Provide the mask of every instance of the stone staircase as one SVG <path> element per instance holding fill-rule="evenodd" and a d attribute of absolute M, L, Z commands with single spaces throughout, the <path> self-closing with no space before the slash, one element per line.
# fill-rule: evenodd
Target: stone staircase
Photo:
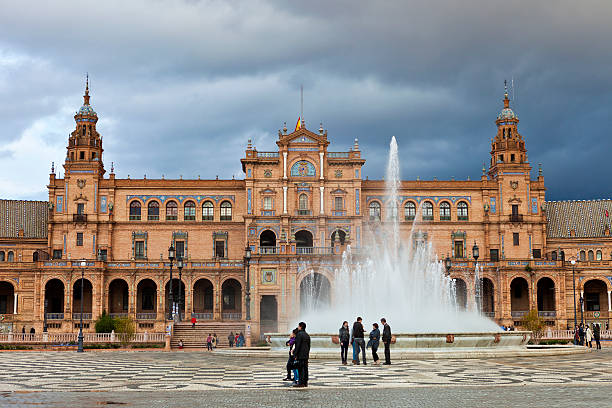
<path fill-rule="evenodd" d="M 184 348 L 206 348 L 206 339 L 209 333 L 217 335 L 219 344 L 216 346 L 219 348 L 229 348 L 227 336 L 231 332 L 235 334 L 242 332 L 246 337 L 245 330 L 245 326 L 244 322 L 197 322 L 194 329 L 189 321 L 175 324 L 173 334 L 171 340 L 171 348 L 178 348 L 178 342 L 182 339 Z"/>

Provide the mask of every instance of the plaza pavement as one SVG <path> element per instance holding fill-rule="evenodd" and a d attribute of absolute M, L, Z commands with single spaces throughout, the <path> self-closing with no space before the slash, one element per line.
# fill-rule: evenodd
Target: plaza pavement
<path fill-rule="evenodd" d="M 389 366 L 343 366 L 331 361 L 311 361 L 309 387 L 305 390 L 287 389 L 289 385 L 283 381 L 285 360 L 276 358 L 243 357 L 203 352 L 120 351 L 76 353 L 72 352 L 0 352 L 0 406 L 89 406 L 114 405 L 158 407 L 177 406 L 287 406 L 301 400 L 307 406 L 344 406 L 350 402 L 354 406 L 431 406 L 477 406 L 482 405 L 513 406 L 612 406 L 612 349 L 577 355 L 488 359 L 457 359 L 401 361 Z"/>

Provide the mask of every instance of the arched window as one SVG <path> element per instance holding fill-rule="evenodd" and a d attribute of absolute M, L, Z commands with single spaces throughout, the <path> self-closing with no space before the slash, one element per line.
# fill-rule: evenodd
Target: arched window
<path fill-rule="evenodd" d="M 148 210 L 148 220 L 159 220 L 159 203 L 156 201 L 150 201 L 148 205 L 147 212 Z"/>
<path fill-rule="evenodd" d="M 586 261 L 586 253 L 583 249 L 581 252 L 580 250 L 580 256 L 579 254 L 580 260 L 581 261 Z"/>
<path fill-rule="evenodd" d="M 196 211 L 195 208 L 195 203 L 192 201 L 187 201 L 184 205 L 184 220 L 187 221 L 191 221 L 195 220 Z"/>
<path fill-rule="evenodd" d="M 4 251 L 0 251 L 0 262 L 4 262 L 5 260 L 5 253 Z"/>
<path fill-rule="evenodd" d="M 451 208 L 449 203 L 447 202 L 442 202 L 440 205 L 440 220 L 451 220 Z"/>
<path fill-rule="evenodd" d="M 298 202 L 298 215 L 308 215 L 310 214 L 309 209 L 308 198 L 307 194 L 300 194 Z"/>
<path fill-rule="evenodd" d="M 386 218 L 389 219 L 393 219 L 393 220 L 397 218 L 397 207 L 396 202 L 389 202 L 386 206 Z"/>
<path fill-rule="evenodd" d="M 590 261 L 594 261 L 594 252 L 591 250 L 589 250 L 588 253 L 588 260 Z"/>
<path fill-rule="evenodd" d="M 602 259 L 602 254 L 601 250 L 597 250 L 596 253 L 596 259 L 597 261 L 601 261 Z"/>
<path fill-rule="evenodd" d="M 177 220 L 178 218 L 178 207 L 176 202 L 174 201 L 169 201 L 166 205 L 166 220 Z"/>
<path fill-rule="evenodd" d="M 406 221 L 411 221 L 415 219 L 416 213 L 416 207 L 415 203 L 409 201 L 405 204 L 404 208 L 405 218 Z"/>
<path fill-rule="evenodd" d="M 220 210 L 220 220 L 223 221 L 231 221 L 232 219 L 232 205 L 229 201 L 225 201 L 221 203 Z"/>
<path fill-rule="evenodd" d="M 130 208 L 129 219 L 132 220 L 140 220 L 141 218 L 141 204 L 137 201 L 132 201 L 130 204 Z"/>
<path fill-rule="evenodd" d="M 211 201 L 207 201 L 203 203 L 202 210 L 202 220 L 205 221 L 213 221 L 214 217 L 214 207 L 212 202 Z"/>
<path fill-rule="evenodd" d="M 423 220 L 433 220 L 433 204 L 430 202 L 425 202 L 423 205 Z"/>
<path fill-rule="evenodd" d="M 7 262 L 14 262 L 14 253 L 11 251 L 9 251 L 7 255 Z"/>
<path fill-rule="evenodd" d="M 551 260 L 552 260 L 556 261 L 557 259 L 557 253 L 556 251 L 552 251 L 551 256 Z"/>
<path fill-rule="evenodd" d="M 468 205 L 467 203 L 462 201 L 458 203 L 457 208 L 457 219 L 460 220 L 466 221 L 469 219 L 468 212 Z"/>
<path fill-rule="evenodd" d="M 35 252 L 33 252 L 32 256 L 33 262 L 37 262 L 39 258 L 39 254 L 36 250 Z"/>
<path fill-rule="evenodd" d="M 381 208 L 380 203 L 376 201 L 372 201 L 369 205 L 369 210 L 370 220 L 380 220 L 381 216 Z"/>

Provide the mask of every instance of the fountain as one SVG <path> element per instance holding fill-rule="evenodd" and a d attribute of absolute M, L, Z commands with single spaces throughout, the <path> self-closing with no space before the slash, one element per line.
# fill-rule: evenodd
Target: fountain
<path fill-rule="evenodd" d="M 315 352 L 333 348 L 335 354 L 337 346 L 333 338 L 344 320 L 349 321 L 350 327 L 357 316 L 362 316 L 365 329 L 371 331 L 371 324 L 385 317 L 396 334 L 394 347 L 403 350 L 412 350 L 426 348 L 447 349 L 515 347 L 524 346 L 530 337 L 528 332 L 504 332 L 491 320 L 481 315 L 481 297 L 480 266 L 476 267 L 474 274 L 474 289 L 464 305 L 458 304 L 456 282 L 446 274 L 442 260 L 436 258 L 432 244 L 421 229 L 419 207 L 408 235 L 402 234 L 397 210 L 403 200 L 399 197 L 400 182 L 400 171 L 397 141 L 394 136 L 391 141 L 388 164 L 385 180 L 386 193 L 384 200 L 383 219 L 379 222 L 370 223 L 366 241 L 362 247 L 354 251 L 349 246 L 343 254 L 341 267 L 326 273 L 330 279 L 306 262 L 299 265 L 299 275 L 307 274 L 302 283 L 302 296 L 299 319 L 308 323 Z M 269 337 L 272 347 L 284 347 L 285 335 L 274 334 Z"/>

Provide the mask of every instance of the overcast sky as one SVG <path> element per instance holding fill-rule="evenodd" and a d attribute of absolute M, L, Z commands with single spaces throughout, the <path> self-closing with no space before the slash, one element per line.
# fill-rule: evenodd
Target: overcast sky
<path fill-rule="evenodd" d="M 307 128 L 317 131 L 320 121 L 328 131 L 331 151 L 346 151 L 357 136 L 366 161 L 363 176 L 382 178 L 390 137 L 396 135 L 399 144 L 403 179 L 479 178 L 483 162 L 489 163 L 490 139 L 496 132 L 494 121 L 502 106 L 503 80 L 514 78 L 515 96 L 513 107 L 520 119 L 519 130 L 526 141 L 534 178 L 537 174 L 537 163 L 542 163 L 549 200 L 610 198 L 612 190 L 612 119 L 612 4 L 608 1 L 538 1 L 456 0 L 416 2 L 398 1 L 183 1 L 139 0 L 93 2 L 35 1 L 23 2 L 0 0 L 0 198 L 44 199 L 52 160 L 62 176 L 68 134 L 75 128 L 73 116 L 82 103 L 85 72 L 90 72 L 92 105 L 99 115 L 98 129 L 104 140 L 106 170 L 114 161 L 117 177 L 183 178 L 244 178 L 239 161 L 250 137 L 259 151 L 275 150 L 277 133 L 285 121 L 292 129 L 300 112 L 300 84 L 304 84 L 304 114 Z"/>

